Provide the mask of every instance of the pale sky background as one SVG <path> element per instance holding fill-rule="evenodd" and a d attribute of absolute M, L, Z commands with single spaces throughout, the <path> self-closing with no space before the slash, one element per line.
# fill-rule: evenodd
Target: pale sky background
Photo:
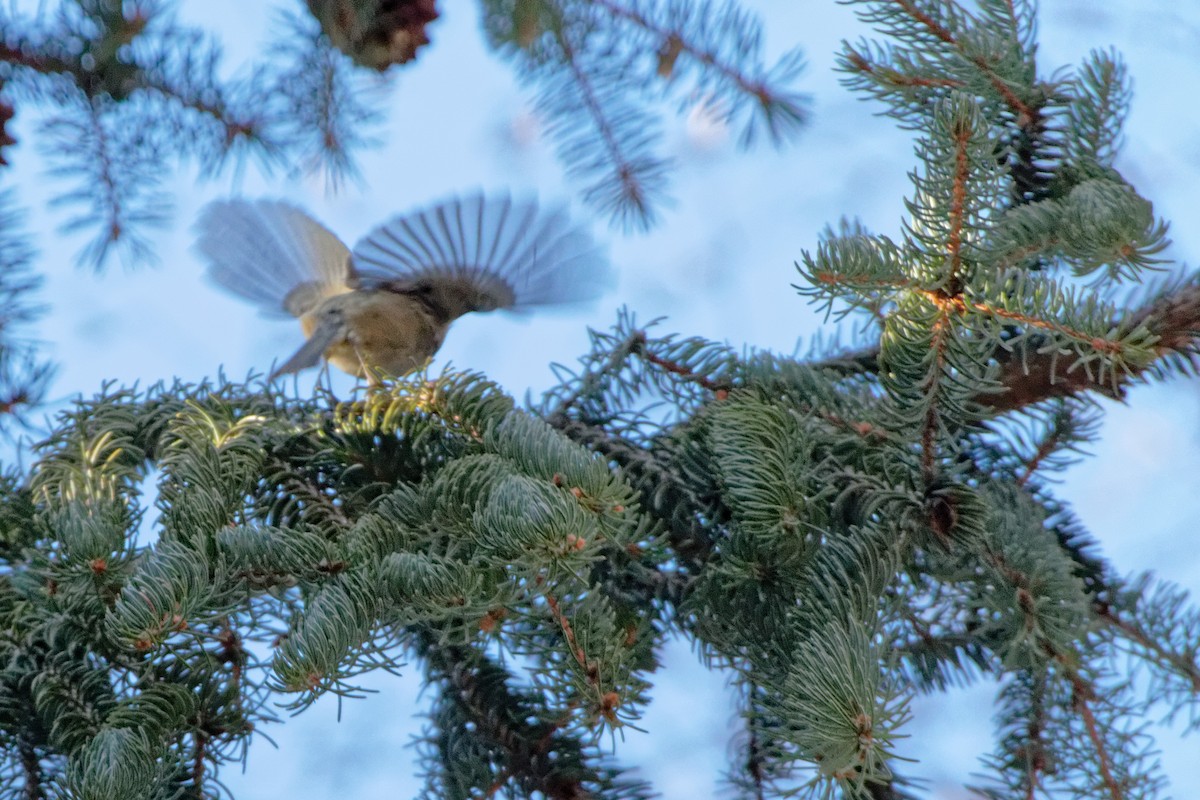
<path fill-rule="evenodd" d="M 660 330 L 790 352 L 822 322 L 790 288 L 802 249 L 814 247 L 820 228 L 844 215 L 860 217 L 872 230 L 897 235 L 914 160 L 910 137 L 840 86 L 831 68 L 839 40 L 864 35 L 850 9 L 830 1 L 745 2 L 764 15 L 770 54 L 803 44 L 810 64 L 800 86 L 814 95 L 813 123 L 790 148 L 741 154 L 723 133 L 681 118 L 667 123 L 670 152 L 681 161 L 672 186 L 676 203 L 650 235 L 624 237 L 596 219 L 595 235 L 607 243 L 620 283 L 590 310 L 520 319 L 474 314 L 456 324 L 436 361 L 484 371 L 519 398 L 554 384 L 550 362 L 570 364 L 587 349 L 586 327 L 609 328 L 622 304 L 644 321 L 666 315 Z M 296 325 L 271 321 L 201 280 L 199 261 L 189 252 L 191 221 L 202 204 L 235 188 L 227 179 L 197 185 L 186 173 L 175 183 L 178 205 L 175 225 L 154 238 L 163 266 L 151 271 L 112 270 L 99 277 L 71 265 L 83 241 L 53 233 L 60 218 L 42 202 L 57 191 L 27 145 L 37 136 L 25 114 L 15 129 L 22 142 L 13 178 L 23 202 L 34 206 L 49 312 L 38 329 L 61 368 L 51 395 L 60 400 L 96 392 L 105 380 L 143 385 L 179 377 L 193 382 L 223 370 L 235 379 L 289 355 L 302 341 Z M 285 196 L 305 205 L 348 243 L 394 213 L 473 188 L 537 191 L 544 199 L 570 200 L 581 220 L 590 216 L 574 199 L 507 66 L 485 52 L 473 3 L 442 3 L 444 16 L 430 28 L 434 42 L 413 66 L 392 72 L 386 148 L 362 154 L 362 183 L 328 196 L 319 180 L 289 183 L 247 170 L 238 190 L 249 196 Z M 1127 59 L 1136 89 L 1121 170 L 1173 224 L 1173 259 L 1195 265 L 1200 247 L 1200 113 L 1192 95 L 1200 77 L 1200 7 L 1161 0 L 1044 0 L 1040 19 L 1042 75 L 1078 62 L 1089 49 L 1115 46 Z M 1200 405 L 1195 381 L 1177 380 L 1166 386 L 1135 390 L 1128 406 L 1112 405 L 1093 457 L 1071 469 L 1060 487 L 1122 574 L 1150 570 L 1190 588 L 1200 584 L 1194 521 L 1200 513 Z M 331 700 L 266 731 L 280 749 L 259 736 L 251 745 L 246 772 L 227 765 L 221 777 L 238 798 L 394 798 L 416 794 L 414 752 L 405 746 L 420 725 L 417 671 L 400 680 L 383 674 L 367 681 L 380 695 L 343 704 L 341 723 Z M 631 730 L 617 748 L 622 763 L 639 765 L 667 799 L 718 795 L 730 737 L 738 728 L 721 676 L 706 674 L 684 643 L 667 647 L 643 734 Z M 928 779 L 928 797 L 952 800 L 992 743 L 991 686 L 917 702 L 904 753 L 923 760 L 903 772 Z M 269 10 L 288 1 L 193 0 L 181 4 L 184 17 L 225 37 L 232 68 L 271 38 Z M 1200 796 L 1200 762 L 1196 740 L 1165 729 L 1159 739 L 1176 797 Z"/>

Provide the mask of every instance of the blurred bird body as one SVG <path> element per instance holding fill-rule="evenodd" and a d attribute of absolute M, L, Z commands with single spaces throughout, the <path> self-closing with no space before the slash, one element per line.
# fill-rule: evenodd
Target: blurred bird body
<path fill-rule="evenodd" d="M 398 217 L 373 230 L 351 251 L 338 238 L 298 208 L 282 202 L 231 200 L 210 204 L 199 218 L 197 248 L 208 263 L 208 275 L 228 290 L 258 304 L 265 312 L 297 316 L 307 342 L 271 376 L 295 372 L 318 363 L 322 357 L 346 372 L 362 376 L 380 372 L 398 376 L 421 366 L 439 350 L 450 324 L 464 313 L 500 309 L 521 310 L 538 306 L 574 302 L 596 296 L 609 276 L 604 262 L 585 233 L 569 225 L 563 213 L 540 214 L 535 203 L 474 196 Z"/>
<path fill-rule="evenodd" d="M 327 298 L 317 309 L 300 317 L 301 329 L 316 349 L 323 345 L 323 355 L 331 364 L 348 373 L 362 375 L 365 367 L 371 367 L 391 375 L 402 375 L 419 367 L 440 349 L 450 320 L 436 316 L 411 297 L 385 290 L 347 292 Z M 332 340 L 326 345 L 325 332 L 333 332 Z M 283 373 L 292 371 L 286 364 L 277 371 Z M 302 363 L 294 368 L 301 369 L 310 364 Z"/>

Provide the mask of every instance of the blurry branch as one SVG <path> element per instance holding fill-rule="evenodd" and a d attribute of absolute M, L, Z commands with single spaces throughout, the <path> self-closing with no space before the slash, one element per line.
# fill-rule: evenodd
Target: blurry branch
<path fill-rule="evenodd" d="M 313 19 L 295 15 L 281 18 L 279 42 L 262 62 L 233 78 L 225 78 L 222 50 L 215 37 L 175 22 L 168 3 L 156 0 L 134 3 L 93 0 L 61 4 L 32 18 L 0 9 L 0 82 L 4 87 L 5 111 L 41 112 L 41 145 L 54 177 L 67 186 L 52 202 L 79 209 L 63 224 L 66 230 L 88 229 L 95 233 L 79 258 L 99 270 L 115 255 L 133 265 L 154 260 L 143 230 L 170 220 L 170 198 L 162 187 L 179 163 L 194 158 L 204 174 L 212 174 L 247 155 L 256 156 L 266 170 L 285 164 L 292 172 L 324 170 L 331 184 L 354 171 L 352 151 L 369 143 L 377 114 L 349 59 L 334 50 Z"/>
<path fill-rule="evenodd" d="M 0 432 L 10 433 L 13 423 L 24 424 L 26 412 L 43 401 L 54 369 L 37 355 L 37 343 L 25 337 L 24 328 L 40 315 L 41 308 L 31 303 L 30 296 L 40 286 L 40 280 L 31 270 L 33 253 L 20 226 L 19 214 L 12 208 L 11 193 L 0 189 Z"/>
<path fill-rule="evenodd" d="M 799 49 L 790 52 L 770 71 L 743 61 L 750 53 L 759 51 L 761 33 L 757 24 L 749 15 L 730 4 L 718 10 L 711 4 L 676 4 L 661 14 L 651 3 L 618 3 L 611 0 L 597 0 L 597 4 L 615 19 L 629 23 L 656 44 L 656 71 L 659 78 L 669 82 L 690 69 L 696 74 L 694 79 L 705 84 L 706 101 L 723 108 L 729 122 L 736 125 L 735 116 L 745 115 L 742 144 L 747 147 L 757 137 L 759 123 L 764 126 L 772 145 L 783 146 L 807 120 L 808 95 L 785 89 L 786 83 L 796 77 L 803 66 Z M 725 36 L 715 35 L 719 28 L 725 28 Z"/>
<path fill-rule="evenodd" d="M 373 72 L 412 61 L 429 39 L 426 27 L 439 13 L 433 0 L 307 0 L 307 13 L 278 16 L 275 40 L 258 63 L 228 77 L 220 43 L 211 34 L 177 23 L 166 0 L 61 2 L 32 16 L 0 9 L 0 84 L 5 85 L 4 113 L 40 111 L 51 172 L 67 185 L 56 200 L 78 209 L 64 227 L 95 232 L 80 259 L 99 269 L 115 256 L 134 264 L 154 258 L 141 229 L 163 224 L 170 216 L 170 202 L 162 187 L 179 162 L 194 158 L 205 175 L 253 155 L 266 170 L 282 165 L 295 172 L 323 171 L 330 187 L 355 174 L 354 153 L 374 143 L 381 115 Z M 581 181 L 585 200 L 627 228 L 649 228 L 666 194 L 670 160 L 663 152 L 660 105 L 675 101 L 683 111 L 701 103 L 739 133 L 743 147 L 764 136 L 775 146 L 791 140 L 806 120 L 807 97 L 792 87 L 803 65 L 798 49 L 771 65 L 764 61 L 761 22 L 733 3 L 626 0 L 481 0 L 490 44 L 514 63 L 521 78 L 538 89 L 537 105 L 569 174 Z"/>
<path fill-rule="evenodd" d="M 666 197 L 670 161 L 663 153 L 661 118 L 655 107 L 670 99 L 686 110 L 701 103 L 739 134 L 742 146 L 750 146 L 763 131 L 776 147 L 792 139 L 807 119 L 807 97 L 792 87 L 803 65 L 799 50 L 792 50 L 771 67 L 764 64 L 761 23 L 734 3 L 694 2 L 658 2 L 654 0 L 484 0 L 484 25 L 493 46 L 516 65 L 520 79 L 540 89 L 536 104 L 570 174 L 584 181 L 584 198 L 625 229 L 644 229 L 653 225 L 656 211 Z"/>
<path fill-rule="evenodd" d="M 89 234 L 78 260 L 99 270 L 116 259 L 135 266 L 156 260 L 149 230 L 172 219 L 172 196 L 165 186 L 178 167 L 192 159 L 204 177 L 254 156 L 266 171 L 281 167 L 293 173 L 323 171 L 330 185 L 355 172 L 353 152 L 373 142 L 378 80 L 359 71 L 323 37 L 314 19 L 302 15 L 280 16 L 276 42 L 260 62 L 228 77 L 221 46 L 212 35 L 177 23 L 166 0 L 82 0 L 40 5 L 37 15 L 21 14 L 9 3 L 0 8 L 0 166 L 29 155 L 28 149 L 14 150 L 10 123 L 16 115 L 38 132 L 34 139 L 56 188 L 50 206 L 69 209 L 60 229 Z M 43 400 L 53 370 L 19 328 L 37 314 L 27 298 L 39 283 L 29 272 L 33 259 L 8 193 L 0 194 L 0 431 Z"/>

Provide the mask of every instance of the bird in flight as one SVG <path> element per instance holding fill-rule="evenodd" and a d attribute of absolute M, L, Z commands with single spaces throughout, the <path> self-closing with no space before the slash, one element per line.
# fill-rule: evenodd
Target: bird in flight
<path fill-rule="evenodd" d="M 342 370 L 358 376 L 402 375 L 421 366 L 438 351 L 453 320 L 469 312 L 503 309 L 521 311 L 540 306 L 578 302 L 594 298 L 609 284 L 608 262 L 583 229 L 571 224 L 563 210 L 541 212 L 534 200 L 515 200 L 506 195 L 489 198 L 479 194 L 450 200 L 391 219 L 370 232 L 351 249 L 302 209 L 283 201 L 231 199 L 210 203 L 198 216 L 196 249 L 207 264 L 207 274 L 223 288 L 258 305 L 265 313 L 298 317 L 307 342 L 273 372 L 271 378 L 317 365 L 322 358 Z"/>

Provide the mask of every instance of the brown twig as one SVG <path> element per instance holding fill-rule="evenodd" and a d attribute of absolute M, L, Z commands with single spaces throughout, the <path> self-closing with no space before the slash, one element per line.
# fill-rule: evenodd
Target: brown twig
<path fill-rule="evenodd" d="M 576 638 L 570 622 L 562 612 L 556 599 L 552 595 L 546 594 L 546 601 L 562 631 L 574 658 L 587 677 L 589 682 L 595 686 L 598 682 L 598 675 L 595 665 L 588 661 L 585 653 Z"/>
<path fill-rule="evenodd" d="M 1124 794 L 1112 771 L 1112 762 L 1094 713 L 1091 707 L 1091 701 L 1095 699 L 1094 687 L 1073 669 L 1065 667 L 1073 689 L 1073 706 L 1079 712 L 1098 758 L 1097 765 L 1105 787 L 1113 800 L 1123 800 Z M 1061 666 L 1066 666 L 1060 657 L 1059 662 Z"/>
<path fill-rule="evenodd" d="M 1102 380 L 1084 370 L 1071 370 L 1069 361 L 1056 353 L 1038 352 L 1038 341 L 1028 341 L 1010 349 L 997 348 L 992 357 L 1000 366 L 997 382 L 1002 390 L 976 395 L 975 402 L 991 407 L 996 414 L 1017 410 L 1048 399 L 1092 393 L 1120 399 L 1127 387 L 1142 376 L 1157 360 L 1173 355 L 1192 357 L 1196 352 L 1200 335 L 1200 283 L 1190 283 L 1167 295 L 1158 297 L 1140 308 L 1132 310 L 1125 319 L 1126 326 L 1133 328 L 1143 324 L 1159 339 L 1153 346 L 1155 358 L 1145 365 L 1130 366 L 1129 372 L 1116 374 L 1111 380 Z M 878 346 L 836 355 L 811 364 L 814 368 L 873 374 L 878 373 Z"/>
<path fill-rule="evenodd" d="M 947 29 L 921 10 L 910 0 L 895 0 L 901 7 L 938 39 L 954 48 L 959 54 L 969 59 L 980 71 L 1004 101 L 1018 116 L 1033 117 L 1036 113 L 1015 94 L 1009 85 L 982 56 L 972 56 L 958 39 Z"/>
<path fill-rule="evenodd" d="M 1152 638 L 1131 621 L 1120 619 L 1108 605 L 1096 607 L 1097 617 L 1127 639 L 1184 675 L 1190 682 L 1193 693 L 1200 694 L 1200 666 L 1184 656 L 1170 651 Z"/>

